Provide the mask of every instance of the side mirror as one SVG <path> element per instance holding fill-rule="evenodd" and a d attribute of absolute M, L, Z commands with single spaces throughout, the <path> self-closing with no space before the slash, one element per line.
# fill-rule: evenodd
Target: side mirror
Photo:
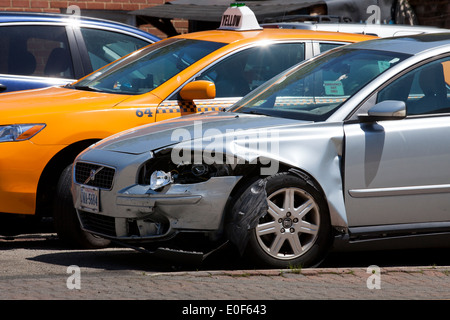
<path fill-rule="evenodd" d="M 0 92 L 2 92 L 6 90 L 7 88 L 5 85 L 1 84 L 0 85 Z"/>
<path fill-rule="evenodd" d="M 216 95 L 216 88 L 214 83 L 210 81 L 204 80 L 197 80 L 187 84 L 181 89 L 180 94 L 181 99 L 185 100 L 204 99 L 214 99 Z"/>
<path fill-rule="evenodd" d="M 393 100 L 387 100 L 376 104 L 368 110 L 368 114 L 366 115 L 362 114 L 357 117 L 363 122 L 373 122 L 383 120 L 398 120 L 406 118 L 406 106 L 405 102 L 401 101 Z"/>

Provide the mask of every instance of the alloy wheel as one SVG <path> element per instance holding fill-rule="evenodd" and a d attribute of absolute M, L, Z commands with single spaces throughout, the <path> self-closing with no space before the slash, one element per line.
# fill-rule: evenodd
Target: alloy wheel
<path fill-rule="evenodd" d="M 268 196 L 268 212 L 260 219 L 255 231 L 258 242 L 262 249 L 268 254 L 274 258 L 284 260 L 291 260 L 303 255 L 314 245 L 319 233 L 320 217 L 319 209 L 318 205 L 312 196 L 307 192 L 299 188 L 293 187 L 279 189 Z"/>

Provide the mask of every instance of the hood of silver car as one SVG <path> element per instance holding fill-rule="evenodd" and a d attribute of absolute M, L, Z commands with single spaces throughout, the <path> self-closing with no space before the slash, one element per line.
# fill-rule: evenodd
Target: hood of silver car
<path fill-rule="evenodd" d="M 178 118 L 153 124 L 143 126 L 128 130 L 112 136 L 100 142 L 95 146 L 96 148 L 110 151 L 134 154 L 138 154 L 163 148 L 185 141 L 197 139 L 202 139 L 221 134 L 229 134 L 235 132 L 242 132 L 242 130 L 248 130 L 262 128 L 278 128 L 302 123 L 301 121 L 260 115 L 253 115 L 240 113 L 222 112 L 217 113 L 199 114 L 189 116 L 185 116 Z"/>

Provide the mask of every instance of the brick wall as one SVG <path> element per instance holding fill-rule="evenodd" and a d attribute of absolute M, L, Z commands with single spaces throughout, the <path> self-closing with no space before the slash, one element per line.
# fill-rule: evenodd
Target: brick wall
<path fill-rule="evenodd" d="M 45 1 L 41 0 L 0 0 L 0 11 L 25 11 L 34 12 L 65 13 L 68 6 L 73 5 L 77 5 L 81 10 L 81 15 L 83 15 L 83 10 L 96 10 L 119 11 L 132 11 L 150 7 L 152 6 L 164 4 L 167 0 L 89 0 L 71 1 L 49 0 Z M 183 20 L 176 20 L 173 24 L 179 33 L 186 33 L 188 30 L 188 22 Z M 166 35 L 151 25 L 141 25 L 140 28 L 162 38 L 166 37 Z"/>

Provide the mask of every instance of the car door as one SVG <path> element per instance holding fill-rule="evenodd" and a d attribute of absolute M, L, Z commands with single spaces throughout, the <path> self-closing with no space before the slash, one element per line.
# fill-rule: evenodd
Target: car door
<path fill-rule="evenodd" d="M 236 51 L 220 59 L 192 78 L 192 80 L 207 80 L 213 82 L 216 87 L 216 98 L 212 99 L 188 101 L 182 101 L 178 94 L 178 90 L 176 91 L 158 107 L 157 117 L 156 121 L 163 120 L 168 113 L 178 113 L 182 115 L 198 112 L 215 111 L 221 110 L 229 107 L 251 91 L 255 89 L 260 85 L 282 71 L 306 59 L 306 48 L 305 41 L 301 42 L 274 43 L 267 45 L 258 45 Z"/>
<path fill-rule="evenodd" d="M 377 102 L 389 100 L 400 100 L 406 102 L 407 118 L 400 120 L 390 120 L 367 123 L 354 123 L 345 125 L 345 149 L 344 172 L 345 176 L 344 191 L 348 222 L 349 226 L 371 226 L 407 224 L 450 221 L 450 171 L 448 167 L 450 163 L 450 140 L 449 87 L 443 70 L 450 60 L 449 56 L 441 59 L 431 61 L 416 67 L 388 84 L 372 97 Z"/>
<path fill-rule="evenodd" d="M 65 84 L 75 79 L 75 73 L 72 61 L 72 53 L 69 46 L 69 39 L 65 27 L 61 25 L 37 25 L 29 24 L 23 25 L 13 24 L 11 25 L 5 25 L 0 27 L 0 41 L 2 44 L 0 47 L 0 82 L 4 92 L 36 88 Z"/>

